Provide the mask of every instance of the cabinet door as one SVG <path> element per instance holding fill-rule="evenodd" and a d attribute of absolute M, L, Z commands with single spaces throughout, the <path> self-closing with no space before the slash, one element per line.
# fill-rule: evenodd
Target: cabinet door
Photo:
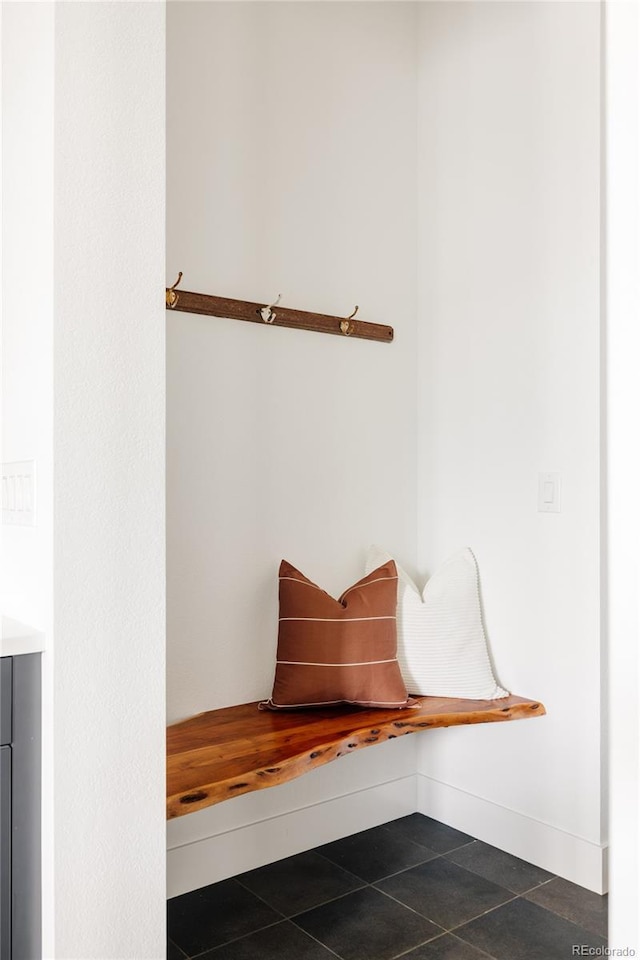
<path fill-rule="evenodd" d="M 0 745 L 10 744 L 12 741 L 12 657 L 0 658 Z"/>
<path fill-rule="evenodd" d="M 0 751 L 0 960 L 11 960 L 11 798 L 11 746 L 1 746 Z"/>

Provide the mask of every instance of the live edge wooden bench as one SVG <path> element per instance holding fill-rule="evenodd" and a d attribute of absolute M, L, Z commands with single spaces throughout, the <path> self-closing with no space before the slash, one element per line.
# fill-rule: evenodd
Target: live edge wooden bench
<path fill-rule="evenodd" d="M 506 698 L 487 701 L 422 697 L 417 708 L 397 710 L 355 708 L 344 706 L 321 709 L 276 712 L 259 710 L 256 702 L 205 712 L 168 727 L 167 750 L 167 818 L 172 819 L 245 793 L 283 783 L 358 749 L 423 730 L 457 725 L 514 720 L 544 715 L 546 711 L 540 702 L 512 695 Z"/>

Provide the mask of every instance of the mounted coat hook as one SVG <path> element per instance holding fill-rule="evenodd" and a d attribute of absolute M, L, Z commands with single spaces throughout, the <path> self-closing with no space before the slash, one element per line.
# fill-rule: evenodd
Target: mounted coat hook
<path fill-rule="evenodd" d="M 350 336 L 353 332 L 355 326 L 351 322 L 355 317 L 360 306 L 356 305 L 355 309 L 349 317 L 344 320 L 340 321 L 340 329 L 342 333 L 346 336 Z"/>
<path fill-rule="evenodd" d="M 281 297 L 281 294 L 279 294 L 276 301 L 270 305 L 263 307 L 259 310 L 260 315 L 265 323 L 272 324 L 276 317 L 276 314 L 273 309 L 280 301 Z"/>
<path fill-rule="evenodd" d="M 179 296 L 175 291 L 181 280 L 183 275 L 182 271 L 180 271 L 177 279 L 174 284 L 165 290 L 166 302 L 166 306 L 170 308 L 174 308 L 178 302 Z"/>

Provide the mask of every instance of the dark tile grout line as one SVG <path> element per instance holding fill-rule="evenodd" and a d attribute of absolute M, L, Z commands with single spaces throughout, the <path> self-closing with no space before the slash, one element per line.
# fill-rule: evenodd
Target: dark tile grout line
<path fill-rule="evenodd" d="M 541 882 L 521 892 L 518 896 L 525 897 L 526 895 L 534 890 L 546 885 L 556 879 L 562 879 L 557 876 L 558 875 L 554 875 L 548 879 Z M 555 912 L 554 910 L 550 912 Z"/>
<path fill-rule="evenodd" d="M 494 955 L 490 954 L 476 945 L 477 944 L 472 944 L 471 946 L 477 951 L 484 957 L 486 956 L 490 960 L 497 960 Z M 453 936 L 455 940 L 462 944 L 466 946 L 470 945 L 469 941 L 465 940 L 454 933 L 448 934 Z"/>
<path fill-rule="evenodd" d="M 318 854 L 330 863 L 349 873 L 357 879 L 363 880 L 363 886 L 372 886 L 375 884 L 394 877 L 409 870 L 438 858 L 435 856 L 410 865 L 392 873 L 371 881 L 367 881 L 343 867 L 335 861 L 331 860 L 323 854 Z M 318 904 L 319 907 L 325 904 Z"/>
<path fill-rule="evenodd" d="M 445 928 L 430 917 L 419 913 L 418 911 L 392 896 L 384 891 L 378 891 L 389 897 L 393 901 L 417 914 L 440 928 L 443 934 L 450 933 L 466 924 L 471 922 L 519 898 L 519 895 L 515 894 L 509 898 L 494 906 L 462 921 L 454 926 Z"/>
<path fill-rule="evenodd" d="M 447 933 L 454 933 L 455 930 L 459 930 L 463 926 L 491 913 L 500 908 L 521 898 L 519 894 L 514 894 L 512 897 L 499 904 L 484 911 L 446 930 Z M 465 939 L 461 937 L 458 939 Z"/>
<path fill-rule="evenodd" d="M 465 946 L 471 946 L 479 952 L 483 957 L 487 957 L 490 960 L 498 960 L 493 955 L 489 954 L 459 937 L 449 931 L 443 931 L 443 933 L 439 934 L 433 938 L 415 946 L 411 947 L 407 950 L 394 956 L 391 960 L 401 960 L 411 954 L 411 952 L 423 946 L 434 944 L 439 940 L 446 936 L 453 936 L 457 941 Z"/>
<path fill-rule="evenodd" d="M 257 929 L 233 938 L 222 943 L 216 944 L 196 954 L 187 954 L 187 960 L 195 960 L 217 949 L 228 946 L 239 941 L 255 934 L 263 932 L 285 921 L 288 919 L 281 915 L 280 919 L 276 920 Z"/>
<path fill-rule="evenodd" d="M 422 844 L 419 844 L 414 841 L 408 841 L 429 852 L 431 856 L 417 862 L 401 869 L 390 874 L 386 874 L 371 881 L 367 881 L 343 867 L 338 863 L 316 849 L 311 851 L 322 857 L 334 866 L 337 866 L 358 879 L 363 879 L 365 885 L 369 886 L 392 878 L 406 871 L 441 858 L 445 857 L 449 854 L 470 845 L 470 843 L 463 844 L 458 847 L 454 847 L 444 853 L 438 853 Z M 461 869 L 468 869 L 465 866 Z M 480 876 L 478 873 L 474 875 Z M 470 842 L 476 842 L 475 840 Z M 387 832 L 392 833 L 392 831 Z"/>
<path fill-rule="evenodd" d="M 337 953 L 326 944 L 319 940 L 306 930 L 302 930 L 304 929 L 292 919 L 289 921 L 292 922 L 296 928 L 304 933 L 308 937 L 328 951 L 339 960 L 345 960 L 341 955 Z"/>
<path fill-rule="evenodd" d="M 440 853 L 439 853 L 426 845 L 414 840 L 410 840 L 406 836 L 402 839 L 406 839 L 415 845 L 430 851 L 434 856 L 436 858 L 444 856 L 472 845 L 472 844 L 482 842 L 477 840 L 477 838 L 473 838 L 469 841 L 460 844 Z M 387 830 L 390 835 L 396 837 L 396 832 L 388 829 L 384 824 L 382 828 Z"/>
<path fill-rule="evenodd" d="M 598 933 L 585 927 L 576 920 L 562 913 L 558 913 L 550 907 L 545 906 L 534 901 L 528 901 L 546 909 L 555 915 L 568 922 L 580 927 L 593 935 L 600 937 L 608 946 L 609 940 L 609 932 L 608 923 L 605 921 L 605 934 Z M 524 898 L 530 893 L 550 883 L 554 880 L 563 880 L 560 876 L 554 875 L 547 880 L 523 892 L 520 896 Z M 608 891 L 603 894 L 594 894 L 602 898 L 608 895 Z M 588 890 L 588 887 L 583 889 Z"/>
<path fill-rule="evenodd" d="M 284 914 L 267 901 L 261 896 L 244 884 L 237 878 L 233 878 L 246 890 L 252 894 L 272 909 L 281 914 L 283 920 L 291 920 L 296 916 L 314 909 L 325 906 L 332 902 L 339 900 L 351 894 L 367 888 L 371 884 L 352 874 L 357 880 L 361 881 L 360 885 L 335 897 L 331 897 L 326 900 L 292 914 Z"/>
<path fill-rule="evenodd" d="M 180 946 L 176 942 L 172 940 L 170 935 L 167 931 L 167 941 L 180 952 L 185 960 L 191 960 L 188 956 Z"/>
<path fill-rule="evenodd" d="M 208 948 L 200 953 L 189 956 L 185 954 L 185 960 L 196 960 L 215 950 L 220 949 L 231 945 L 249 937 L 263 932 L 271 928 L 287 922 L 291 923 L 299 930 L 334 956 L 339 960 L 344 960 L 326 944 L 318 940 L 311 934 L 299 926 L 292 917 L 288 917 L 281 914 L 280 919 L 273 922 L 262 927 Z M 182 949 L 176 944 L 182 953 L 185 953 Z M 332 901 L 325 901 L 328 903 Z"/>

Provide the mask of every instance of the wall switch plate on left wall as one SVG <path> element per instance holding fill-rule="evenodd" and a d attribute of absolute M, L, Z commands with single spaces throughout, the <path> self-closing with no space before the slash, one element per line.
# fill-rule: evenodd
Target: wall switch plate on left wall
<path fill-rule="evenodd" d="M 11 525 L 35 526 L 36 485 L 35 480 L 35 460 L 2 463 L 2 523 Z"/>

